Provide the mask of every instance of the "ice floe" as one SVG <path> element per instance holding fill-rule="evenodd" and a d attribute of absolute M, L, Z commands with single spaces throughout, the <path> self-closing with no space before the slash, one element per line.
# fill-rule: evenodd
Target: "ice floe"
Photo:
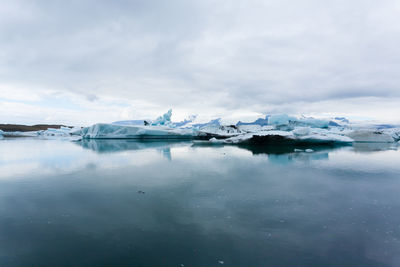
<path fill-rule="evenodd" d="M 58 129 L 54 128 L 48 128 L 47 130 L 31 131 L 23 131 L 3 132 L 3 135 L 7 137 L 35 137 L 46 138 L 50 138 L 55 137 L 53 138 L 62 137 L 67 137 L 71 136 L 71 132 L 72 132 L 77 130 L 81 128 L 75 128 L 65 127 L 63 126 Z"/>
<path fill-rule="evenodd" d="M 356 130 L 349 133 L 348 132 L 348 136 L 354 140 L 356 142 L 372 142 L 387 143 L 391 143 L 395 141 L 395 139 L 388 133 L 383 132 L 385 131 L 367 130 Z"/>
<path fill-rule="evenodd" d="M 36 133 L 40 136 L 49 137 L 66 137 L 70 136 L 71 132 L 72 131 L 76 130 L 76 128 L 64 127 L 63 126 L 58 129 L 52 128 L 48 128 L 47 130 L 39 131 Z"/>
<path fill-rule="evenodd" d="M 136 139 L 140 140 L 151 139 L 202 140 L 211 144 L 260 144 L 275 145 L 279 144 L 302 145 L 324 145 L 339 144 L 344 145 L 363 142 L 376 143 L 396 143 L 400 141 L 400 128 L 394 125 L 378 124 L 354 123 L 343 117 L 338 117 L 326 119 L 321 119 L 310 117 L 296 117 L 285 114 L 269 115 L 251 122 L 239 122 L 235 124 L 225 124 L 221 118 L 214 119 L 205 123 L 197 122 L 197 116 L 192 115 L 180 122 L 172 122 L 172 109 L 154 120 L 142 120 L 120 121 L 112 123 L 98 123 L 88 127 L 62 127 L 58 129 L 50 128 L 44 131 L 0 133 L 0 136 L 23 136 L 51 138 L 77 136 L 83 139 Z"/>
<path fill-rule="evenodd" d="M 81 130 L 81 134 L 82 138 L 89 139 L 156 139 L 194 139 L 192 138 L 198 134 L 191 129 L 178 129 L 165 126 L 125 126 L 109 124 L 99 123 Z"/>
<path fill-rule="evenodd" d="M 338 117 L 330 119 L 319 119 L 303 116 L 299 118 L 285 114 L 271 115 L 258 119 L 253 122 L 239 122 L 234 125 L 223 125 L 221 118 L 212 120 L 207 123 L 196 123 L 196 116 L 191 116 L 183 121 L 178 123 L 171 122 L 172 110 L 168 112 L 154 120 L 140 125 L 97 124 L 90 127 L 82 128 L 75 132 L 70 131 L 71 134 L 78 134 L 86 139 L 105 139 L 110 138 L 143 139 L 197 139 L 206 140 L 213 144 L 318 144 L 350 144 L 356 142 L 396 142 L 400 140 L 400 128 L 392 127 L 385 127 L 379 130 L 375 125 L 374 127 L 350 123 L 348 119 L 342 117 Z"/>

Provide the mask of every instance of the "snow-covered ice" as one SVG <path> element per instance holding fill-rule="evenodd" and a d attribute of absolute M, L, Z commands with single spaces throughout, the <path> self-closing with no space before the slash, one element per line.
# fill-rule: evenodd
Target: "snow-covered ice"
<path fill-rule="evenodd" d="M 172 110 L 171 108 L 168 112 L 159 117 L 150 124 L 153 126 L 167 126 L 172 127 L 176 126 L 172 123 L 171 118 L 172 114 Z"/>
<path fill-rule="evenodd" d="M 81 137 L 88 139 L 92 138 L 105 139 L 171 139 L 192 139 L 197 133 L 191 129 L 178 129 L 172 128 L 165 126 L 125 126 L 109 124 L 99 123 L 87 128 L 81 129 Z"/>
<path fill-rule="evenodd" d="M 356 142 L 396 142 L 400 140 L 400 129 L 392 126 L 377 130 L 377 127 L 367 126 L 364 124 L 358 124 L 350 123 L 346 118 L 338 117 L 331 119 L 318 119 L 304 116 L 299 118 L 285 114 L 273 115 L 269 115 L 249 123 L 243 122 L 239 122 L 235 125 L 224 125 L 220 118 L 212 120 L 207 123 L 196 123 L 196 116 L 191 116 L 178 124 L 171 121 L 172 113 L 172 109 L 167 112 L 153 121 L 149 121 L 147 125 L 128 125 L 106 124 L 96 124 L 92 126 L 76 130 L 77 131 L 70 130 L 70 134 L 78 134 L 85 138 L 122 138 L 145 139 L 205 139 L 214 144 L 221 143 L 229 144 L 252 143 L 265 143 L 269 144 L 278 143 L 292 143 L 329 144 L 333 143 L 342 144 L 350 144 Z"/>
<path fill-rule="evenodd" d="M 387 143 L 391 143 L 395 141 L 395 140 L 390 134 L 383 132 L 385 131 L 367 130 L 356 130 L 349 133 L 348 132 L 348 136 L 351 138 L 356 142 L 372 142 Z"/>
<path fill-rule="evenodd" d="M 39 136 L 50 137 L 66 137 L 70 136 L 72 130 L 73 131 L 77 129 L 73 128 L 72 128 L 61 126 L 61 128 L 57 129 L 53 128 L 49 128 L 46 130 L 42 131 L 38 131 L 37 133 Z"/>
<path fill-rule="evenodd" d="M 197 122 L 197 116 L 192 115 L 180 122 L 172 122 L 172 109 L 154 120 L 140 120 L 122 121 L 111 123 L 98 123 L 88 127 L 77 127 L 73 128 L 65 127 L 58 129 L 50 128 L 44 131 L 0 133 L 0 136 L 23 136 L 51 138 L 78 136 L 85 139 L 181 139 L 204 140 L 214 144 L 310 144 L 314 145 L 325 144 L 349 144 L 361 142 L 392 143 L 400 142 L 400 127 L 386 124 L 354 123 L 343 117 L 339 117 L 327 119 L 321 119 L 310 117 L 296 117 L 285 114 L 269 115 L 251 122 L 239 122 L 235 124 L 224 124 L 221 118 L 213 119 L 206 123 Z"/>

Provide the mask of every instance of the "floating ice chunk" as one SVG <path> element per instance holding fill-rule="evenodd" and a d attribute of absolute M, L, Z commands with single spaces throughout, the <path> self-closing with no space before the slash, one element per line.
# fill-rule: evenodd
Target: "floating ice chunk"
<path fill-rule="evenodd" d="M 321 132 L 322 133 L 314 133 L 307 135 L 303 136 L 299 136 L 297 140 L 309 143 L 351 143 L 355 140 L 347 136 L 332 133 L 326 132 L 325 133 Z"/>
<path fill-rule="evenodd" d="M 209 142 L 217 144 L 222 143 L 224 143 L 224 140 L 222 139 L 218 139 L 214 137 L 210 139 Z"/>
<path fill-rule="evenodd" d="M 200 128 L 211 125 L 220 126 L 221 124 L 221 118 L 216 118 L 218 119 L 210 120 L 209 122 L 205 123 L 201 123 L 193 124 L 192 127 L 196 128 Z"/>
<path fill-rule="evenodd" d="M 310 133 L 310 129 L 307 127 L 297 127 L 299 128 L 295 128 L 293 131 L 293 134 L 297 136 L 304 136 L 309 134 Z"/>
<path fill-rule="evenodd" d="M 308 134 L 304 134 L 307 132 L 301 132 L 305 135 L 297 135 L 292 131 L 273 130 L 269 131 L 262 131 L 251 133 L 238 134 L 238 135 L 225 139 L 224 140 L 225 143 L 257 143 L 272 144 L 285 143 L 289 144 L 304 143 L 323 144 L 332 143 L 352 143 L 353 139 L 347 136 L 331 133 L 327 130 L 321 129 L 315 129 L 312 133 L 311 130 Z"/>
<path fill-rule="evenodd" d="M 398 127 L 394 128 L 390 128 L 382 130 L 384 133 L 390 135 L 393 139 L 397 141 L 400 140 L 400 128 L 396 128 Z"/>
<path fill-rule="evenodd" d="M 296 121 L 296 122 L 302 125 L 305 125 L 316 128 L 328 128 L 329 126 L 329 121 L 319 119 L 311 118 L 302 118 Z"/>
<path fill-rule="evenodd" d="M 197 117 L 197 115 L 190 115 L 188 118 L 183 120 L 184 121 L 179 122 L 175 122 L 174 125 L 177 127 L 182 127 L 194 121 Z"/>
<path fill-rule="evenodd" d="M 334 117 L 336 118 L 332 118 L 329 122 L 329 126 L 338 127 L 342 127 L 348 125 L 350 123 L 349 120 L 344 117 Z"/>
<path fill-rule="evenodd" d="M 153 121 L 151 125 L 154 126 L 172 126 L 171 118 L 172 114 L 172 109 L 169 109 L 167 113 L 163 114 L 164 115 L 158 117 L 155 121 Z"/>
<path fill-rule="evenodd" d="M 266 126 L 262 126 L 261 129 L 263 131 L 269 131 L 274 130 L 277 128 L 275 126 L 271 125 L 264 125 Z"/>
<path fill-rule="evenodd" d="M 386 143 L 390 143 L 395 141 L 393 137 L 390 135 L 382 131 L 366 130 L 356 130 L 349 133 L 348 132 L 348 136 L 354 140 L 356 142 L 369 142 Z"/>
<path fill-rule="evenodd" d="M 307 153 L 311 153 L 315 151 L 312 149 L 306 149 L 305 152 Z"/>
<path fill-rule="evenodd" d="M 268 124 L 271 125 L 281 126 L 286 125 L 308 126 L 310 127 L 317 128 L 328 128 L 329 126 L 329 121 L 325 120 L 318 119 L 312 118 L 306 118 L 306 117 L 298 119 L 298 118 L 285 114 L 281 114 L 279 115 L 273 115 L 269 117 Z"/>
<path fill-rule="evenodd" d="M 249 125 L 259 125 L 261 126 L 268 125 L 268 118 L 271 116 L 269 115 L 268 115 L 264 118 L 260 118 L 254 121 L 255 122 L 250 122 L 248 123 L 239 121 L 236 125 L 236 126 Z"/>
<path fill-rule="evenodd" d="M 55 137 L 65 137 L 70 136 L 70 133 L 73 128 L 71 128 L 62 126 L 58 129 L 53 128 L 49 128 L 46 130 L 42 131 L 38 131 L 37 134 L 38 136 Z"/>
<path fill-rule="evenodd" d="M 296 121 L 297 119 L 297 118 L 289 116 L 286 114 L 281 114 L 277 115 L 271 115 L 268 120 L 268 124 L 271 125 L 287 125 L 292 121 Z"/>
<path fill-rule="evenodd" d="M 198 130 L 202 133 L 210 134 L 214 134 L 222 136 L 233 136 L 244 133 L 236 126 L 234 125 L 226 126 L 212 125 L 208 125 L 203 127 Z"/>
<path fill-rule="evenodd" d="M 340 121 L 344 123 L 349 123 L 349 120 L 347 118 L 343 117 L 335 117 L 334 119 L 338 121 Z"/>
<path fill-rule="evenodd" d="M 225 143 L 245 143 L 250 141 L 255 138 L 268 136 L 270 137 L 274 136 L 276 137 L 290 139 L 294 139 L 294 136 L 292 132 L 274 130 L 272 131 L 262 131 L 254 133 L 247 133 L 235 136 L 225 139 L 224 140 Z"/>
<path fill-rule="evenodd" d="M 294 149 L 294 152 L 303 152 L 305 150 L 299 149 Z"/>
<path fill-rule="evenodd" d="M 243 125 L 239 125 L 237 126 L 240 131 L 247 132 L 247 133 L 252 132 L 257 132 L 262 130 L 262 126 L 255 124 L 245 124 Z"/>
<path fill-rule="evenodd" d="M 331 120 L 332 121 L 329 121 L 328 125 L 332 127 L 332 126 L 336 127 L 340 127 L 341 125 L 336 122 Z"/>
<path fill-rule="evenodd" d="M 190 129 L 176 129 L 163 126 L 125 126 L 109 124 L 96 124 L 90 127 L 82 129 L 82 137 L 90 139 L 90 138 L 101 139 L 191 139 L 197 135 L 197 131 Z"/>
<path fill-rule="evenodd" d="M 75 128 L 71 129 L 70 134 L 73 135 L 81 136 L 85 135 L 89 127 L 73 127 Z"/>

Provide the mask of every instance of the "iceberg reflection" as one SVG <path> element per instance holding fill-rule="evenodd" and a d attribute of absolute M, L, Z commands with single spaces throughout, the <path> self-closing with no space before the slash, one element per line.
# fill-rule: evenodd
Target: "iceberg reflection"
<path fill-rule="evenodd" d="M 181 146 L 190 144 L 190 142 L 175 141 L 167 141 L 169 142 L 161 141 L 140 141 L 132 139 L 126 139 L 122 140 L 116 139 L 85 139 L 74 143 L 81 146 L 84 148 L 92 150 L 98 153 L 106 153 L 119 152 L 131 150 L 157 149 L 160 149 L 165 155 L 169 154 L 170 159 L 170 147 L 177 146 Z"/>

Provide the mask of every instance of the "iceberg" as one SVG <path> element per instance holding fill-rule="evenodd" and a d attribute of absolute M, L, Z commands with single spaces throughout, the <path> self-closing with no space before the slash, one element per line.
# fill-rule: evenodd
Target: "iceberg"
<path fill-rule="evenodd" d="M 187 118 L 182 121 L 178 122 L 171 122 L 172 110 L 169 110 L 168 112 L 163 115 L 159 117 L 153 122 L 149 119 L 133 120 L 128 120 L 118 121 L 112 122 L 112 124 L 119 125 L 127 125 L 125 126 L 131 125 L 129 126 L 135 125 L 133 126 L 150 124 L 155 125 L 167 125 L 171 127 L 182 127 L 192 122 L 196 119 L 197 115 L 191 115 Z"/>
<path fill-rule="evenodd" d="M 286 114 L 281 114 L 277 115 L 271 115 L 268 120 L 268 124 L 270 125 L 283 126 L 307 126 L 315 128 L 328 128 L 330 122 L 326 120 L 317 119 L 310 117 L 303 117 L 299 119 L 293 116 L 290 116 Z"/>
<path fill-rule="evenodd" d="M 289 116 L 286 114 L 279 114 L 277 115 L 271 115 L 268 120 L 268 124 L 271 125 L 278 125 L 276 126 L 284 125 L 288 125 L 292 122 L 297 121 L 297 118 L 290 116 Z"/>
<path fill-rule="evenodd" d="M 37 133 L 38 136 L 53 137 L 68 137 L 73 129 L 74 128 L 65 127 L 63 126 L 58 129 L 52 128 L 48 128 L 47 130 L 39 131 Z"/>
<path fill-rule="evenodd" d="M 348 124 L 350 122 L 347 118 L 343 117 L 335 117 L 334 119 L 343 123 L 347 123 Z"/>
<path fill-rule="evenodd" d="M 328 128 L 329 126 L 329 121 L 319 119 L 311 118 L 302 118 L 294 122 L 297 122 L 297 124 L 309 126 L 315 128 Z"/>
<path fill-rule="evenodd" d="M 87 139 L 192 139 L 196 136 L 196 132 L 191 129 L 177 129 L 164 126 L 126 126 L 109 124 L 99 123 L 81 130 L 81 134 L 82 138 Z"/>
<path fill-rule="evenodd" d="M 207 123 L 193 124 L 192 127 L 197 128 L 201 128 L 203 127 L 212 125 L 219 126 L 221 125 L 221 118 L 216 118 L 218 119 L 211 120 L 208 122 Z"/>
<path fill-rule="evenodd" d="M 237 128 L 242 132 L 250 133 L 251 132 L 257 132 L 262 130 L 263 129 L 261 125 L 255 124 L 239 124 L 241 125 L 237 125 Z"/>
<path fill-rule="evenodd" d="M 299 127 L 293 130 L 293 134 L 296 136 L 305 136 L 309 134 L 310 132 L 310 128 L 308 127 Z"/>
<path fill-rule="evenodd" d="M 392 128 L 383 130 L 384 132 L 384 133 L 388 134 L 396 141 L 400 141 L 400 128 Z"/>
<path fill-rule="evenodd" d="M 400 127 L 385 127 L 381 129 L 363 124 L 350 124 L 346 118 L 337 117 L 331 120 L 326 120 L 309 117 L 303 117 L 299 118 L 285 114 L 267 116 L 250 123 L 239 122 L 234 125 L 223 125 L 220 117 L 205 123 L 193 123 L 197 116 L 192 115 L 180 122 L 171 122 L 172 110 L 168 110 L 168 112 L 151 121 L 138 125 L 126 125 L 116 122 L 111 124 L 99 123 L 89 127 L 72 129 L 68 128 L 46 130 L 46 134 L 73 135 L 79 135 L 84 139 L 137 139 L 141 140 L 154 139 L 161 139 L 204 140 L 213 144 L 252 144 L 275 145 L 279 144 L 286 145 L 346 145 L 361 142 L 395 142 L 400 141 Z"/>
<path fill-rule="evenodd" d="M 166 126 L 175 127 L 175 125 L 171 122 L 172 110 L 173 109 L 171 109 L 166 112 L 168 113 L 166 113 L 161 116 L 160 116 L 150 124 L 153 126 Z"/>
<path fill-rule="evenodd" d="M 395 141 L 395 140 L 391 135 L 386 133 L 382 131 L 370 130 L 356 130 L 349 133 L 348 136 L 351 138 L 356 142 L 366 142 L 387 143 L 391 143 Z"/>
<path fill-rule="evenodd" d="M 187 125 L 188 124 L 193 122 L 197 117 L 197 115 L 191 115 L 186 119 L 184 119 L 184 120 L 180 122 L 176 122 L 174 123 L 175 127 L 182 127 Z"/>
<path fill-rule="evenodd" d="M 249 133 L 237 135 L 223 140 L 221 142 L 229 144 L 229 143 L 234 144 L 244 143 L 255 144 L 288 144 L 292 145 L 297 144 L 331 144 L 335 143 L 340 144 L 349 144 L 355 141 L 351 138 L 343 135 L 332 133 L 328 131 L 310 131 L 309 129 L 301 128 L 291 131 L 273 130 L 265 131 L 261 131 L 253 133 Z"/>
<path fill-rule="evenodd" d="M 270 115 L 268 115 L 264 118 L 266 119 L 260 118 L 258 119 L 253 122 L 249 122 L 249 123 L 239 121 L 236 125 L 236 126 L 249 125 L 258 125 L 263 126 L 268 125 L 268 122 Z"/>
<path fill-rule="evenodd" d="M 119 125 L 144 125 L 145 123 L 145 121 L 150 121 L 148 120 L 126 120 L 122 121 L 118 121 L 112 122 L 112 124 Z"/>
<path fill-rule="evenodd" d="M 36 137 L 43 138 L 64 137 L 70 137 L 72 132 L 76 131 L 81 128 L 73 128 L 61 126 L 60 128 L 49 128 L 45 130 L 31 131 L 23 131 L 3 132 L 3 135 L 7 137 Z"/>
<path fill-rule="evenodd" d="M 227 136 L 235 136 L 243 133 L 240 129 L 240 128 L 234 125 L 221 126 L 217 125 L 207 125 L 203 127 L 202 127 L 198 130 L 199 132 L 199 134 L 207 134 L 211 136 L 213 135 L 222 136 L 220 137 Z"/>

